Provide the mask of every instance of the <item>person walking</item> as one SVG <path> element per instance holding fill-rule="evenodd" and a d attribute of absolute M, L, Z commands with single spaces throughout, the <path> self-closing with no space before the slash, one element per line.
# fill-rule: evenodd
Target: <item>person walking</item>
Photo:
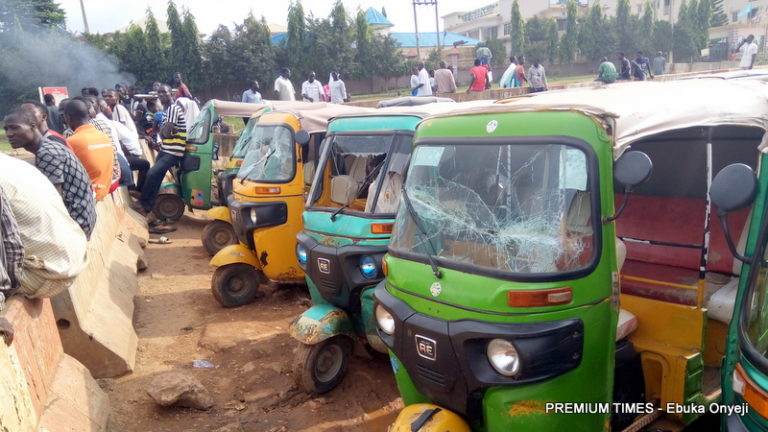
<path fill-rule="evenodd" d="M 663 75 L 665 72 L 666 63 L 666 59 L 663 55 L 662 51 L 658 51 L 656 57 L 652 61 L 652 66 L 651 68 L 654 76 Z"/>
<path fill-rule="evenodd" d="M 277 77 L 274 83 L 274 89 L 275 99 L 285 101 L 295 101 L 295 91 L 293 85 L 290 80 L 291 72 L 289 68 L 285 67 L 281 69 L 280 76 Z"/>
<path fill-rule="evenodd" d="M 316 75 L 314 71 L 310 71 L 307 77 L 307 80 L 302 83 L 301 93 L 304 101 L 307 102 L 323 102 L 323 90 L 322 85 L 320 81 L 316 79 Z"/>
<path fill-rule="evenodd" d="M 606 84 L 615 82 L 617 78 L 617 72 L 614 64 L 609 61 L 607 57 L 603 57 L 601 63 L 599 67 L 598 76 L 595 81 L 600 81 L 606 83 Z"/>
<path fill-rule="evenodd" d="M 331 73 L 331 80 L 328 85 L 329 87 L 330 103 L 339 104 L 346 102 L 348 102 L 348 98 L 344 81 L 340 77 L 338 71 L 334 70 Z"/>
<path fill-rule="evenodd" d="M 502 75 L 499 84 L 501 88 L 512 88 L 516 87 L 515 75 L 517 64 L 517 58 L 514 56 L 510 56 L 509 59 L 510 63 L 508 67 Z"/>
<path fill-rule="evenodd" d="M 534 59 L 532 64 L 528 71 L 528 80 L 533 92 L 541 92 L 547 90 L 548 85 L 546 76 L 545 69 L 540 63 L 538 59 Z"/>
<path fill-rule="evenodd" d="M 524 84 L 528 82 L 528 80 L 525 74 L 525 60 L 526 60 L 524 56 L 519 56 L 517 65 L 515 71 L 515 78 L 517 87 L 523 87 Z"/>
<path fill-rule="evenodd" d="M 446 67 L 446 63 L 441 60 L 439 69 L 435 71 L 436 93 L 456 93 L 456 85 L 454 77 L 451 71 Z"/>
<path fill-rule="evenodd" d="M 419 87 L 419 82 L 418 69 L 415 65 L 411 70 L 410 85 L 411 91 L 411 95 L 413 96 L 417 96 Z"/>
<path fill-rule="evenodd" d="M 194 98 L 189 89 L 187 85 L 183 81 L 181 72 L 175 72 L 173 76 L 173 81 L 177 88 L 175 97 L 178 98 L 185 97 L 190 99 L 194 99 Z"/>
<path fill-rule="evenodd" d="M 470 69 L 469 73 L 471 77 L 471 81 L 466 93 L 475 92 L 481 92 L 486 89 L 487 75 L 488 70 L 485 66 L 481 64 L 481 60 L 479 58 L 474 60 L 474 67 Z"/>
<path fill-rule="evenodd" d="M 430 79 L 428 71 L 425 66 L 425 62 L 420 62 L 418 65 L 418 80 L 419 84 L 417 94 L 417 96 L 432 96 L 432 87 L 430 83 Z"/>

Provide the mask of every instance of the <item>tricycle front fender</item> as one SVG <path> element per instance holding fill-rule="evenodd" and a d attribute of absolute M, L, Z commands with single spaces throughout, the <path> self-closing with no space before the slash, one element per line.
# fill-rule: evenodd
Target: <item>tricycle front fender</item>
<path fill-rule="evenodd" d="M 227 246 L 214 255 L 209 264 L 216 267 L 237 263 L 243 263 L 248 264 L 260 270 L 261 266 L 253 251 L 243 244 Z"/>
<path fill-rule="evenodd" d="M 354 336 L 353 324 L 348 314 L 344 311 L 331 305 L 315 305 L 294 319 L 290 326 L 290 335 L 297 340 L 308 345 L 313 345 L 335 336 L 342 335 Z"/>
<path fill-rule="evenodd" d="M 215 220 L 220 220 L 232 224 L 232 221 L 230 213 L 229 208 L 225 206 L 217 206 L 209 209 L 207 214 L 210 219 Z"/>

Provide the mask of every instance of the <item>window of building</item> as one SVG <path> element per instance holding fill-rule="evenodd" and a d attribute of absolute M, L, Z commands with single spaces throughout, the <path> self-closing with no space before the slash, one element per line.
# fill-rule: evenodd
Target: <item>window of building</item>
<path fill-rule="evenodd" d="M 509 35 L 511 30 L 511 23 L 505 23 L 503 27 L 503 35 Z"/>
<path fill-rule="evenodd" d="M 498 29 L 497 25 L 492 27 L 487 27 L 483 29 L 483 34 L 486 40 L 490 39 L 494 39 L 498 37 Z"/>
<path fill-rule="evenodd" d="M 567 26 L 567 20 L 565 19 L 557 19 L 558 31 L 565 31 Z"/>

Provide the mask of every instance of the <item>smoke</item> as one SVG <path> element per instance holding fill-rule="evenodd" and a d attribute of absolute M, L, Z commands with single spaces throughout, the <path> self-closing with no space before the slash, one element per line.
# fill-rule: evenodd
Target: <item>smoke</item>
<path fill-rule="evenodd" d="M 136 78 L 129 73 L 121 72 L 116 60 L 102 51 L 88 44 L 73 38 L 70 34 L 59 31 L 38 29 L 33 31 L 20 31 L 0 33 L 0 44 L 5 52 L 0 57 L 0 91 L 3 97 L 0 101 L 0 107 L 7 109 L 20 99 L 36 95 L 38 87 L 67 87 L 70 97 L 79 95 L 82 87 L 113 88 L 116 83 L 133 84 Z"/>

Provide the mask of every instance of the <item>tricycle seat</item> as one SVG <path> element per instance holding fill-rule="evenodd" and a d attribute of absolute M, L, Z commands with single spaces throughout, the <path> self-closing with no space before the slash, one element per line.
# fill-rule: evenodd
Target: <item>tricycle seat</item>
<path fill-rule="evenodd" d="M 617 342 L 627 337 L 631 334 L 637 329 L 638 325 L 638 321 L 636 316 L 630 312 L 624 309 L 620 309 L 619 316 L 617 322 L 617 328 L 615 338 L 616 342 Z"/>

